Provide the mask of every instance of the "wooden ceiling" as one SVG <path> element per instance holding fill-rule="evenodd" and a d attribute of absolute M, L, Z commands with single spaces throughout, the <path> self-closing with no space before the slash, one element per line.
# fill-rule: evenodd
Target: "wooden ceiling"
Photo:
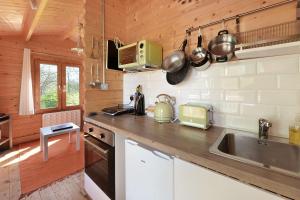
<path fill-rule="evenodd" d="M 24 39 L 28 41 L 32 35 L 56 35 L 64 39 L 69 38 L 73 39 L 76 38 L 78 18 L 82 17 L 83 11 L 83 0 L 32 0 L 37 2 L 37 9 L 35 10 L 32 9 L 30 3 L 31 0 L 0 0 L 0 36 L 7 35 L 17 35 L 24 36 Z"/>

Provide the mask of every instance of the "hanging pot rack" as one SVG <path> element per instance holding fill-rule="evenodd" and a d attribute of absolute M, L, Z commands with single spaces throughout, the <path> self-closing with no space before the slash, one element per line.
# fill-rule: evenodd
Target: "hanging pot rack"
<path fill-rule="evenodd" d="M 238 25 L 239 21 L 239 18 L 244 16 L 252 14 L 269 9 L 276 7 L 278 7 L 292 2 L 297 1 L 299 2 L 299 0 L 286 0 L 284 1 L 283 1 L 266 6 L 256 9 L 242 13 L 238 14 L 237 15 L 225 18 L 202 25 L 195 27 L 189 27 L 186 31 L 187 34 L 191 34 L 192 32 L 197 31 L 200 29 L 203 29 L 208 27 L 211 26 L 218 24 L 223 23 L 230 20 L 236 20 Z M 298 10 L 297 8 L 297 12 L 299 12 Z"/>

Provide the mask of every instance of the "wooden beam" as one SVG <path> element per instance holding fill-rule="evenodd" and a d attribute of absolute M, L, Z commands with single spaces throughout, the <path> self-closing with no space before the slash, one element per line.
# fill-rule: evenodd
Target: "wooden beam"
<path fill-rule="evenodd" d="M 24 30 L 25 40 L 28 41 L 29 41 L 33 33 L 36 28 L 43 13 L 46 7 L 49 0 L 41 0 L 37 10 L 35 11 L 30 11 L 27 16 L 27 19 L 24 25 Z M 30 7 L 29 9 L 31 9 Z"/>

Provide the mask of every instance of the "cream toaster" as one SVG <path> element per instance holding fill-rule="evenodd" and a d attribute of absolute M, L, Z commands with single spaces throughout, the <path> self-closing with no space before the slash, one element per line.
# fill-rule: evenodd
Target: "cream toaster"
<path fill-rule="evenodd" d="M 179 106 L 179 114 L 178 119 L 179 117 L 180 124 L 195 127 L 204 129 L 208 129 L 212 124 L 213 120 L 213 108 L 211 105 L 207 105 L 194 103 L 188 103 Z"/>

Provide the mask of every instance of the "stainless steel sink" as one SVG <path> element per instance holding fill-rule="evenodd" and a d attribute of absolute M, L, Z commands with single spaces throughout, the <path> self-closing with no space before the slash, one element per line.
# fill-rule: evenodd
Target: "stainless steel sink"
<path fill-rule="evenodd" d="M 290 175 L 300 177 L 300 148 L 299 146 L 282 143 L 270 140 L 264 141 L 258 140 L 258 138 L 253 134 L 242 132 L 228 131 L 228 130 L 223 133 L 211 147 L 210 152 L 218 155 L 239 161 L 250 164 L 274 170 Z"/>

